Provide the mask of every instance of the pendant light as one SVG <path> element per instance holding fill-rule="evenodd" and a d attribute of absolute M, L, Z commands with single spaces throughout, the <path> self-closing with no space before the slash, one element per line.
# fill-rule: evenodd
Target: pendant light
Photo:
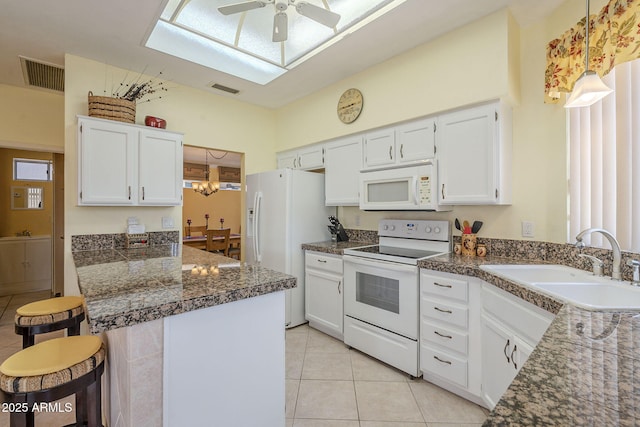
<path fill-rule="evenodd" d="M 205 181 L 198 183 L 193 183 L 192 186 L 194 191 L 208 197 L 210 195 L 215 193 L 219 191 L 220 186 L 218 182 L 211 182 L 209 179 L 210 175 L 208 161 L 208 157 L 209 153 L 206 149 L 205 158 L 206 169 L 205 172 Z"/>
<path fill-rule="evenodd" d="M 586 1 L 585 36 L 585 71 L 578 79 L 575 83 L 571 94 L 564 105 L 565 108 L 573 108 L 590 106 L 614 91 L 606 86 L 597 74 L 589 68 L 589 0 Z"/>

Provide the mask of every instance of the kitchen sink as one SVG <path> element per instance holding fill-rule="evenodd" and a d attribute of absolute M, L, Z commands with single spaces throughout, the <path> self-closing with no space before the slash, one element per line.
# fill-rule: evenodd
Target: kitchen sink
<path fill-rule="evenodd" d="M 560 300 L 588 309 L 608 310 L 615 309 L 640 309 L 640 289 L 633 287 L 627 282 L 621 282 L 615 281 L 608 277 L 595 276 L 587 271 L 561 265 L 545 264 L 547 265 L 482 265 L 480 268 L 495 275 L 523 285 Z"/>

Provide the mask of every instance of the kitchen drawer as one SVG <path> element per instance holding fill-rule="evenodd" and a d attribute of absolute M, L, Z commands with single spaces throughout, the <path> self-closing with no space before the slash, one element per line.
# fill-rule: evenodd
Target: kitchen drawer
<path fill-rule="evenodd" d="M 314 269 L 319 270 L 331 272 L 341 275 L 343 274 L 343 262 L 342 257 L 338 256 L 333 256 L 316 252 L 311 251 L 307 251 L 305 255 L 305 267 Z"/>
<path fill-rule="evenodd" d="M 421 337 L 422 341 L 427 341 L 457 352 L 465 356 L 468 356 L 468 334 L 466 333 L 454 331 L 441 325 L 423 320 L 421 323 Z"/>
<path fill-rule="evenodd" d="M 451 278 L 444 275 L 440 276 L 433 275 L 423 272 L 421 275 L 421 292 L 432 295 L 460 301 L 466 303 L 468 300 L 468 281 L 455 278 Z"/>
<path fill-rule="evenodd" d="M 447 352 L 440 351 L 430 346 L 422 344 L 420 348 L 420 368 L 422 372 L 427 372 L 443 378 L 462 387 L 467 388 L 468 384 L 468 361 L 464 358 L 453 356 Z"/>
<path fill-rule="evenodd" d="M 459 327 L 465 330 L 468 328 L 468 307 L 457 305 L 453 303 L 439 301 L 422 297 L 421 299 L 420 312 L 422 316 L 440 321 L 446 322 Z"/>

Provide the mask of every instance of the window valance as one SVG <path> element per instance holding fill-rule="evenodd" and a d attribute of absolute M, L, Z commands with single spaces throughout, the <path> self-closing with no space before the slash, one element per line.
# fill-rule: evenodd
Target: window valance
<path fill-rule="evenodd" d="M 611 0 L 599 13 L 590 15 L 589 69 L 595 72 L 602 77 L 608 73 L 616 65 L 640 58 L 640 0 Z M 584 71 L 585 27 L 584 17 L 576 26 L 568 30 L 560 37 L 551 41 L 547 46 L 547 66 L 545 72 L 545 102 L 555 102 L 560 98 L 561 92 L 571 93 L 575 82 Z"/>

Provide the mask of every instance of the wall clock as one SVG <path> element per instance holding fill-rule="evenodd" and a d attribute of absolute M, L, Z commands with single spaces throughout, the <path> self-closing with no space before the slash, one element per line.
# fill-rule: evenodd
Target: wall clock
<path fill-rule="evenodd" d="M 352 88 L 345 91 L 341 96 L 338 102 L 337 109 L 337 114 L 339 118 L 343 123 L 348 124 L 354 122 L 359 116 L 362 111 L 363 105 L 363 95 L 358 89 Z"/>

